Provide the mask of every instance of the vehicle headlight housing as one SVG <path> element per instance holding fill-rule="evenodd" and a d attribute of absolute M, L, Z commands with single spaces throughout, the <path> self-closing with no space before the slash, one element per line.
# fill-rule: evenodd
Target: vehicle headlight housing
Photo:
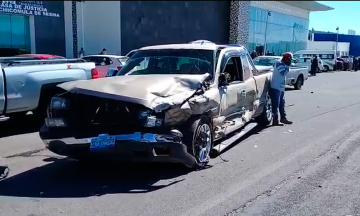
<path fill-rule="evenodd" d="M 154 101 L 151 105 L 156 113 L 159 113 L 170 108 L 173 104 L 171 101 L 166 98 L 158 98 L 158 99 Z"/>
<path fill-rule="evenodd" d="M 162 125 L 163 121 L 163 119 L 155 116 L 151 115 L 152 114 L 151 110 L 141 110 L 139 114 L 139 118 L 142 122 L 144 127 L 158 127 Z"/>
<path fill-rule="evenodd" d="M 54 97 L 51 99 L 50 108 L 53 109 L 67 109 L 69 105 L 69 101 L 67 99 L 59 97 Z"/>

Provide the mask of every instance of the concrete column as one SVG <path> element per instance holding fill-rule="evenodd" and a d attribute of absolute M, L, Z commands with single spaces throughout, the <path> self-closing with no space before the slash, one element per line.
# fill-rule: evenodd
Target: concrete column
<path fill-rule="evenodd" d="M 246 47 L 248 46 L 249 37 L 250 13 L 250 1 L 231 1 L 230 10 L 230 36 L 229 40 L 231 44 L 238 44 L 242 45 Z"/>

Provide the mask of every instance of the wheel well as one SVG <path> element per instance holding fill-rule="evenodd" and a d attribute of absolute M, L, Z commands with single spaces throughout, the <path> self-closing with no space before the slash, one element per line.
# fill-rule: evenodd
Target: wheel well
<path fill-rule="evenodd" d="M 304 75 L 302 74 L 300 74 L 299 77 L 302 77 L 304 80 Z"/>
<path fill-rule="evenodd" d="M 40 96 L 38 106 L 38 108 L 44 105 L 48 105 L 46 104 L 50 98 L 57 94 L 59 94 L 63 92 L 65 92 L 66 91 L 56 86 L 61 83 L 49 83 L 51 84 L 46 84 L 42 86 L 40 92 Z"/>

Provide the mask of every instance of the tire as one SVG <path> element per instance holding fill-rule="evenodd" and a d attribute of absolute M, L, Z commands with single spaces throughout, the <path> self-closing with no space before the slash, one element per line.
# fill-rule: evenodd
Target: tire
<path fill-rule="evenodd" d="M 261 126 L 266 126 L 270 124 L 273 118 L 272 110 L 272 106 L 271 101 L 269 94 L 268 93 L 265 100 L 265 104 L 262 112 L 260 116 L 256 117 L 255 121 Z"/>
<path fill-rule="evenodd" d="M 304 79 L 302 75 L 300 75 L 297 79 L 296 83 L 294 85 L 294 89 L 296 90 L 300 90 L 304 82 Z"/>
<path fill-rule="evenodd" d="M 24 119 L 26 117 L 27 111 L 25 112 L 21 112 L 8 114 L 8 117 L 10 117 L 10 121 L 20 121 Z"/>
<path fill-rule="evenodd" d="M 210 158 L 209 154 L 213 147 L 214 139 L 214 134 L 211 121 L 208 116 L 204 115 L 199 116 L 191 118 L 185 126 L 183 132 L 183 142 L 187 147 L 188 153 L 192 155 L 196 159 L 197 163 L 192 168 L 196 169 L 200 167 L 203 167 L 209 162 Z M 199 154 L 202 151 L 204 151 L 204 155 Z M 204 130 L 202 135 L 200 135 L 201 130 Z M 207 140 L 206 136 L 209 136 L 209 140 Z M 202 144 L 198 143 L 201 139 Z M 206 140 L 202 139 L 206 138 Z"/>
<path fill-rule="evenodd" d="M 329 71 L 329 67 L 325 65 L 324 68 L 325 69 L 322 71 L 327 72 Z"/>

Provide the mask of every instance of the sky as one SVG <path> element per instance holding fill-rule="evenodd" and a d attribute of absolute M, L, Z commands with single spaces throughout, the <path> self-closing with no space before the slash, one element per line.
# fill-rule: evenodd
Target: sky
<path fill-rule="evenodd" d="M 360 18 L 360 1 L 316 1 L 334 8 L 333 10 L 322 12 L 310 12 L 310 18 L 309 29 L 311 30 L 313 28 L 317 31 L 325 31 L 336 32 L 336 27 L 339 27 L 339 33 L 344 34 L 348 34 L 348 29 L 355 30 L 358 36 L 360 33 L 360 26 L 359 22 Z"/>

